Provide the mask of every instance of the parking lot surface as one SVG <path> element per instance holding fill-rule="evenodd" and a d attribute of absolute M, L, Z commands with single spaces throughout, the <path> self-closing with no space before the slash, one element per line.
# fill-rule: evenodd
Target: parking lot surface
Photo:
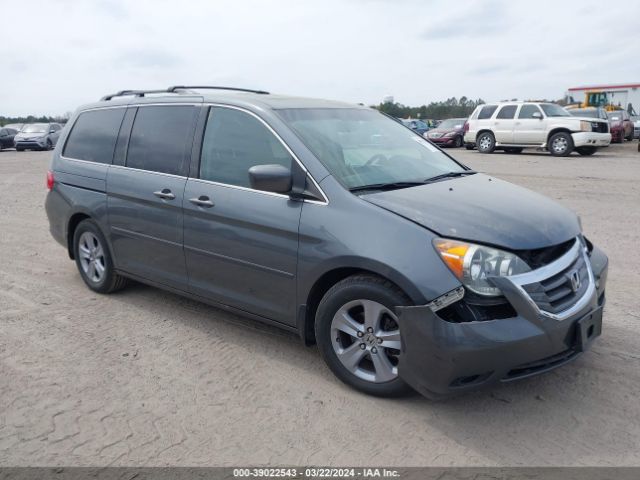
<path fill-rule="evenodd" d="M 347 465 L 356 466 L 640 465 L 640 253 L 640 155 L 635 142 L 609 147 L 591 157 L 554 158 L 545 153 L 484 155 L 459 149 L 448 152 L 471 167 L 548 195 L 580 214 L 586 235 L 611 257 L 603 333 L 591 350 L 569 365 L 545 375 L 435 403 L 418 396 L 393 401 L 368 397 L 345 387 L 327 370 L 315 348 L 305 348 L 295 336 L 138 283 L 110 297 L 88 291 L 63 248 L 50 237 L 43 205 L 50 152 L 0 151 L 0 466 L 55 465 Z"/>

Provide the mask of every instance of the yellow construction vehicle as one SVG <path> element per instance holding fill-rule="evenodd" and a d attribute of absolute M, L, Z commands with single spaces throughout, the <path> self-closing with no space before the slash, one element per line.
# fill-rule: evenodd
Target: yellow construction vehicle
<path fill-rule="evenodd" d="M 601 107 L 608 111 L 622 110 L 622 107 L 618 105 L 613 105 L 606 91 L 598 90 L 586 90 L 584 96 L 584 101 L 580 102 L 574 102 L 569 104 L 564 108 L 576 108 Z"/>

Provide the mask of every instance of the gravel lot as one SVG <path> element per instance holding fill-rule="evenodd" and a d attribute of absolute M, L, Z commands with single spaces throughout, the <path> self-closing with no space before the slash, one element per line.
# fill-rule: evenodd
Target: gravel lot
<path fill-rule="evenodd" d="M 550 196 L 579 213 L 587 236 L 607 252 L 611 261 L 603 334 L 591 350 L 573 363 L 547 375 L 437 403 L 416 396 L 400 400 L 371 399 L 344 386 L 327 370 L 315 349 L 304 348 L 295 336 L 147 286 L 135 285 L 113 296 L 95 295 L 85 287 L 63 248 L 50 237 L 43 205 L 49 152 L 0 151 L 0 466 L 53 465 L 245 465 L 249 464 L 445 466 L 576 465 L 640 465 L 640 256 L 636 251 L 640 230 L 640 155 L 635 142 L 613 146 L 593 156 L 558 159 L 542 153 L 483 155 L 461 149 L 449 151 L 470 166 Z"/>

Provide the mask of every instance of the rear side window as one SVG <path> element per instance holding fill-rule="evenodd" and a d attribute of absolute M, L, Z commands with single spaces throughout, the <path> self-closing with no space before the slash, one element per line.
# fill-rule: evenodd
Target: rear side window
<path fill-rule="evenodd" d="M 187 163 L 193 135 L 193 128 L 195 108 L 190 106 L 140 106 L 136 115 L 130 137 L 126 165 L 128 167 L 144 170 L 177 175 L 185 175 Z"/>
<path fill-rule="evenodd" d="M 516 105 L 506 105 L 501 108 L 496 117 L 496 118 L 501 119 L 512 119 L 514 118 L 517 107 Z"/>
<path fill-rule="evenodd" d="M 81 113 L 74 124 L 63 151 L 63 156 L 70 158 L 108 164 L 112 162 L 116 140 L 124 113 L 124 108 L 88 111 Z"/>
<path fill-rule="evenodd" d="M 293 159 L 283 145 L 263 123 L 248 113 L 233 109 L 218 107 L 212 107 L 209 113 L 202 148 L 200 167 L 200 178 L 226 184 L 250 188 L 248 169 L 255 165 L 278 164 L 291 169 Z"/>
<path fill-rule="evenodd" d="M 541 113 L 540 112 L 539 108 L 535 105 L 530 104 L 526 104 L 521 107 L 518 117 L 518 118 L 525 119 L 529 119 L 533 118 L 533 114 L 537 112 L 537 113 Z"/>
<path fill-rule="evenodd" d="M 489 105 L 482 107 L 478 115 L 478 119 L 487 119 L 491 118 L 491 117 L 497 108 L 497 106 L 495 105 Z"/>

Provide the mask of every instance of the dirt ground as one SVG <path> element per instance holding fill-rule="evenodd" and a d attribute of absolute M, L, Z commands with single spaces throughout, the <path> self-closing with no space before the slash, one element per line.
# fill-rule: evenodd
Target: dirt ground
<path fill-rule="evenodd" d="M 45 175 L 51 153 L 1 151 L 0 160 L 0 466 L 89 465 L 343 465 L 450 466 L 640 465 L 640 253 L 640 155 L 636 142 L 612 146 L 591 157 L 554 158 L 544 153 L 482 155 L 462 149 L 449 152 L 470 166 L 550 196 L 579 213 L 587 236 L 611 257 L 603 334 L 591 350 L 573 363 L 549 374 L 436 403 L 418 396 L 397 400 L 370 398 L 348 388 L 333 377 L 314 348 L 305 348 L 295 336 L 147 286 L 136 285 L 111 296 L 95 295 L 85 287 L 63 248 L 50 237 L 44 209 Z"/>

